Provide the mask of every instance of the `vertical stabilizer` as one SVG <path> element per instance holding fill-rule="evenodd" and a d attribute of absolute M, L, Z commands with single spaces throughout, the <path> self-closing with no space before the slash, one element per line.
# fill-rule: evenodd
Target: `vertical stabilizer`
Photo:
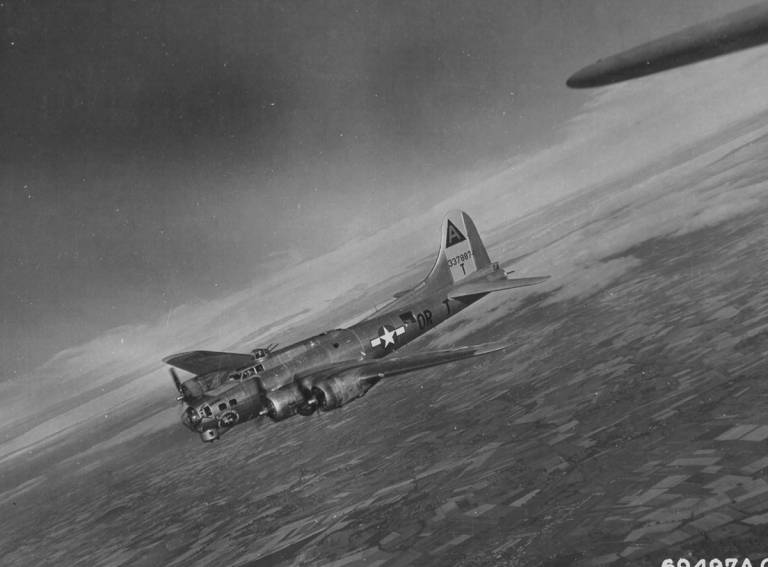
<path fill-rule="evenodd" d="M 437 259 L 425 283 L 430 287 L 442 287 L 455 284 L 473 273 L 486 267 L 491 264 L 487 251 L 471 218 L 463 211 L 455 210 L 448 213 L 443 221 L 441 231 L 441 244 Z"/>

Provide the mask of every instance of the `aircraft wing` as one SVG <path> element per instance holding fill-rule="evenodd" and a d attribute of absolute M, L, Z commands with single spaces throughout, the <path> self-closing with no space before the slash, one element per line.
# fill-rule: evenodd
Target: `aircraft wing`
<path fill-rule="evenodd" d="M 490 343 L 481 345 L 469 346 L 399 355 L 395 354 L 384 358 L 348 361 L 330 364 L 323 368 L 313 370 L 303 374 L 297 374 L 296 380 L 306 379 L 319 380 L 330 378 L 342 372 L 350 370 L 360 370 L 362 377 L 370 379 L 388 377 L 408 372 L 479 356 L 501 351 L 509 345 L 496 343 Z"/>
<path fill-rule="evenodd" d="M 198 375 L 206 374 L 211 372 L 225 370 L 242 368 L 254 362 L 253 356 L 249 354 L 208 351 L 191 351 L 172 355 L 163 359 L 164 362 L 170 365 L 192 373 Z"/>
<path fill-rule="evenodd" d="M 603 59 L 585 67 L 573 74 L 565 83 L 572 88 L 584 88 L 604 86 L 652 74 L 753 47 L 768 42 L 768 5 L 760 3 L 706 22 L 700 23 Z"/>
<path fill-rule="evenodd" d="M 547 280 L 550 276 L 544 276 L 540 277 L 533 277 L 523 278 L 505 279 L 490 281 L 475 281 L 457 285 L 450 289 L 448 293 L 448 298 L 458 298 L 472 295 L 488 293 L 496 291 L 528 286 L 537 284 Z"/>

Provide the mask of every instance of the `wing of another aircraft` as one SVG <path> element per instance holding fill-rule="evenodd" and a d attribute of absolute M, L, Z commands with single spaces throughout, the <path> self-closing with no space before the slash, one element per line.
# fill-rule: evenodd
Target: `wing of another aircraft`
<path fill-rule="evenodd" d="M 191 351 L 172 355 L 163 359 L 165 363 L 197 375 L 201 375 L 216 371 L 241 368 L 254 362 L 253 356 L 249 354 L 208 351 Z"/>
<path fill-rule="evenodd" d="M 700 23 L 603 59 L 585 67 L 573 74 L 565 83 L 572 88 L 587 88 L 604 86 L 652 74 L 768 43 L 768 4 L 760 3 L 706 22 Z"/>
<path fill-rule="evenodd" d="M 395 354 L 380 359 L 355 360 L 335 363 L 304 373 L 296 374 L 296 380 L 323 380 L 349 370 L 358 370 L 360 377 L 369 379 L 389 377 L 404 373 L 500 351 L 509 345 L 496 343 L 487 344 L 399 355 Z"/>

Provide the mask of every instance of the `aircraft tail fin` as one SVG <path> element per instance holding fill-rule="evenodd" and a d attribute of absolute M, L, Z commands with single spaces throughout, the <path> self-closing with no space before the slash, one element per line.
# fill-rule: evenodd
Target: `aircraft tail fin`
<path fill-rule="evenodd" d="M 430 287 L 440 287 L 452 285 L 491 265 L 490 259 L 474 223 L 467 213 L 457 210 L 453 210 L 446 215 L 443 221 L 441 231 L 441 244 L 437 259 L 425 282 Z"/>
<path fill-rule="evenodd" d="M 495 262 L 491 262 L 489 255 L 474 223 L 467 213 L 459 210 L 452 210 L 446 215 L 442 223 L 440 249 L 434 264 L 427 277 L 415 287 L 395 294 L 395 302 L 388 304 L 387 309 L 399 303 L 405 304 L 416 295 L 444 290 L 448 297 L 454 299 L 476 296 L 482 296 L 492 292 L 538 284 L 550 277 L 509 278 L 505 271 Z"/>
<path fill-rule="evenodd" d="M 441 247 L 434 266 L 423 283 L 423 287 L 434 289 L 449 287 L 448 296 L 455 299 L 469 296 L 484 295 L 492 292 L 533 285 L 543 282 L 550 277 L 510 278 L 498 264 L 491 261 L 474 223 L 466 212 L 455 210 L 448 213 L 443 221 L 441 232 Z"/>

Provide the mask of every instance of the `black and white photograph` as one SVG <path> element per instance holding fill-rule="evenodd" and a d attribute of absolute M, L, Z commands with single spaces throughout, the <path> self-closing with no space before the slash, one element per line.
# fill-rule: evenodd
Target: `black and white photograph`
<path fill-rule="evenodd" d="M 768 1 L 745 0 L 0 0 L 0 564 L 9 566 L 460 567 L 768 567 L 768 352 Z"/>

